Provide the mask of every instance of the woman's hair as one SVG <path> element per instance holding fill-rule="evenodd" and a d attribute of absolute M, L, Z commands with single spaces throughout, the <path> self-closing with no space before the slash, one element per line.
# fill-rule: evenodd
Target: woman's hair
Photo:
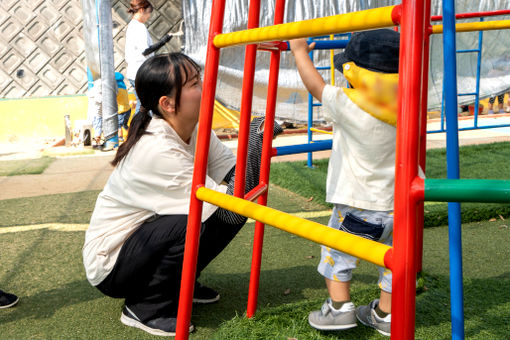
<path fill-rule="evenodd" d="M 162 96 L 171 96 L 175 98 L 175 112 L 179 112 L 181 92 L 183 85 L 187 83 L 196 73 L 200 73 L 201 69 L 197 63 L 187 56 L 181 53 L 169 53 L 167 54 L 161 54 L 148 58 L 140 67 L 137 72 L 135 80 L 135 88 L 138 98 L 141 103 L 140 111 L 134 116 L 129 127 L 127 140 L 119 147 L 115 157 L 111 163 L 114 166 L 118 165 L 131 149 L 144 134 L 149 134 L 146 130 L 149 123 L 152 118 L 151 114 L 163 118 L 163 116 L 158 108 L 159 100 Z"/>
<path fill-rule="evenodd" d="M 153 7 L 151 3 L 147 0 L 131 0 L 130 3 L 130 8 L 128 9 L 128 13 L 133 14 L 137 13 L 140 10 L 144 10 L 148 8 L 152 11 L 153 9 Z"/>

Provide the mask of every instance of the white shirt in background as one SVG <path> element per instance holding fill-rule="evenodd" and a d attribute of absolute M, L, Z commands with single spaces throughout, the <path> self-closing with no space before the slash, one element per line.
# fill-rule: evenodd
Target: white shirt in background
<path fill-rule="evenodd" d="M 141 65 L 146 59 L 154 54 L 154 52 L 144 57 L 141 53 L 153 44 L 152 39 L 146 26 L 142 23 L 132 18 L 127 27 L 125 41 L 125 59 L 127 64 L 126 79 L 135 80 L 137 71 Z"/>

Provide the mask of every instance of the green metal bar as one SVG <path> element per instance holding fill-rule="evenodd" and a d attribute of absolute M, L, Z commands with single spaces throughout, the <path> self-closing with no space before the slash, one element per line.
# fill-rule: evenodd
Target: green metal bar
<path fill-rule="evenodd" d="M 425 201 L 458 202 L 473 202 L 496 203 L 510 203 L 510 180 L 494 180 L 472 179 L 425 179 L 424 184 L 424 189 L 425 193 L 424 197 Z"/>

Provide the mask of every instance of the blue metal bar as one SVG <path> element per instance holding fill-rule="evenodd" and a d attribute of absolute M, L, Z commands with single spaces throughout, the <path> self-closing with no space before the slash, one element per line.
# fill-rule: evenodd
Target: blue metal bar
<path fill-rule="evenodd" d="M 476 93 L 474 109 L 474 127 L 478 126 L 479 101 L 479 99 L 480 79 L 481 65 L 482 51 L 483 43 L 483 31 L 479 31 L 479 39 L 478 44 L 479 50 L 477 58 L 477 68 L 476 89 Z M 480 20 L 480 21 L 484 21 L 484 20 L 483 16 Z"/>
<path fill-rule="evenodd" d="M 456 95 L 461 96 L 476 96 L 476 92 L 473 92 L 469 93 L 459 93 Z"/>
<path fill-rule="evenodd" d="M 441 110 L 440 123 L 440 129 L 441 131 L 445 131 L 445 111 L 444 107 L 445 97 L 445 79 L 443 79 L 442 94 Z"/>
<path fill-rule="evenodd" d="M 331 68 L 328 66 L 325 66 L 321 67 L 316 67 L 317 70 L 328 70 Z"/>
<path fill-rule="evenodd" d="M 322 38 L 327 38 L 326 36 L 324 37 L 316 37 L 308 39 L 308 43 L 315 42 L 315 45 L 314 50 L 324 50 L 337 49 L 341 49 L 345 48 L 349 40 L 348 39 L 328 40 L 316 40 Z M 287 40 L 286 42 L 286 50 L 290 50 L 290 46 Z"/>
<path fill-rule="evenodd" d="M 458 50 L 455 52 L 460 53 L 467 53 L 478 52 L 481 50 L 479 49 L 466 49 L 462 50 Z"/>
<path fill-rule="evenodd" d="M 313 101 L 313 97 L 310 92 L 309 94 L 308 92 L 308 118 L 307 135 L 307 139 L 308 143 L 312 143 L 313 141 L 313 135 L 311 129 L 313 125 L 313 108 L 314 106 Z M 312 152 L 308 152 L 307 159 L 307 165 L 309 168 L 313 168 L 313 156 Z M 312 64 L 314 60 L 313 55 L 313 51 L 310 51 L 309 54 Z M 308 44 L 309 44 L 313 41 L 310 37 L 308 40 Z"/>
<path fill-rule="evenodd" d="M 314 49 L 317 50 L 322 50 L 327 49 L 325 50 L 332 49 L 338 49 L 345 48 L 348 42 L 348 40 L 343 39 L 345 40 L 313 40 L 315 41 L 315 45 Z"/>
<path fill-rule="evenodd" d="M 445 107 L 447 123 L 447 132 L 446 136 L 447 148 L 447 179 L 459 179 L 460 174 L 459 167 L 458 115 L 457 112 L 457 79 L 455 23 L 455 5 L 454 0 L 443 0 L 443 25 L 444 29 L 443 36 L 444 66 L 444 89 Z M 456 202 L 448 202 L 449 234 L 451 307 L 452 339 L 457 340 L 464 339 L 463 283 L 462 270 L 462 253 L 461 232 L 460 203 Z"/>
<path fill-rule="evenodd" d="M 500 125 L 486 125 L 461 128 L 458 129 L 458 131 L 478 130 L 479 129 L 489 129 L 506 127 L 510 127 L 510 124 L 502 124 Z M 447 131 L 444 129 L 440 130 L 435 130 L 427 131 L 427 133 L 441 133 Z"/>
<path fill-rule="evenodd" d="M 287 146 L 277 147 L 275 148 L 277 152 L 275 156 L 281 156 L 285 155 L 310 152 L 328 150 L 332 149 L 332 140 L 320 140 L 322 141 L 317 141 L 313 143 L 304 144 L 300 144 Z"/>

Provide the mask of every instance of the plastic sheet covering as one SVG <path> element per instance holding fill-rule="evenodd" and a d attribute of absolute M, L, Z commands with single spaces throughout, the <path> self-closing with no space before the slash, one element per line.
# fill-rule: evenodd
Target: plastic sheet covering
<path fill-rule="evenodd" d="M 83 16 L 83 27 L 85 44 L 87 47 L 85 50 L 87 66 L 91 71 L 94 80 L 101 78 L 102 94 L 102 127 L 104 139 L 107 141 L 117 136 L 118 126 L 117 101 L 116 102 L 117 90 L 114 74 L 113 40 L 112 35 L 111 0 L 82 0 Z M 99 50 L 100 44 L 102 48 Z"/>
<path fill-rule="evenodd" d="M 480 96 L 485 97 L 504 92 L 510 88 L 510 35 L 508 31 L 484 31 L 483 36 Z M 307 121 L 308 109 L 308 93 L 303 86 L 290 52 L 283 52 L 281 58 L 278 96 L 276 115 L 278 119 L 302 122 Z M 284 23 L 310 19 L 368 9 L 400 4 L 401 1 L 384 0 L 326 1 L 302 0 L 298 1 L 287 1 L 284 19 Z M 185 42 L 184 51 L 203 66 L 205 62 L 207 42 L 211 13 L 212 0 L 183 0 L 183 12 L 185 23 Z M 221 52 L 220 65 L 216 97 L 229 108 L 239 109 L 241 98 L 241 89 L 244 64 L 244 46 L 224 48 Z M 441 107 L 443 70 L 442 34 L 431 36 L 431 67 L 429 81 L 429 109 L 433 110 Z M 269 52 L 258 51 L 253 103 L 253 114 L 264 115 L 269 74 Z M 226 4 L 223 33 L 246 29 L 249 9 L 249 0 L 227 0 Z M 458 93 L 475 92 L 477 53 L 458 54 Z M 456 12 L 461 13 L 510 9 L 510 0 L 490 0 L 472 1 L 456 0 Z M 457 49 L 471 49 L 478 48 L 478 32 L 457 33 Z M 274 1 L 261 1 L 261 12 L 260 27 L 272 25 L 274 16 Z M 314 58 L 316 66 L 330 66 L 329 51 L 315 51 Z M 432 15 L 442 15 L 442 1 L 434 0 L 432 4 Z M 474 102 L 474 96 L 459 96 L 459 104 Z M 321 106 L 314 111 L 314 121 L 323 121 Z M 346 84 L 343 77 L 339 72 L 335 72 L 336 85 Z M 509 19 L 509 16 L 486 17 L 485 21 Z M 330 71 L 320 71 L 328 84 L 331 78 Z M 469 19 L 458 22 L 479 21 L 479 19 Z"/>
<path fill-rule="evenodd" d="M 86 46 L 85 51 L 87 66 L 90 70 L 94 81 L 100 77 L 99 51 L 98 24 L 98 19 L 96 13 L 96 7 L 95 0 L 81 0 L 83 12 L 83 31 L 85 44 Z"/>

